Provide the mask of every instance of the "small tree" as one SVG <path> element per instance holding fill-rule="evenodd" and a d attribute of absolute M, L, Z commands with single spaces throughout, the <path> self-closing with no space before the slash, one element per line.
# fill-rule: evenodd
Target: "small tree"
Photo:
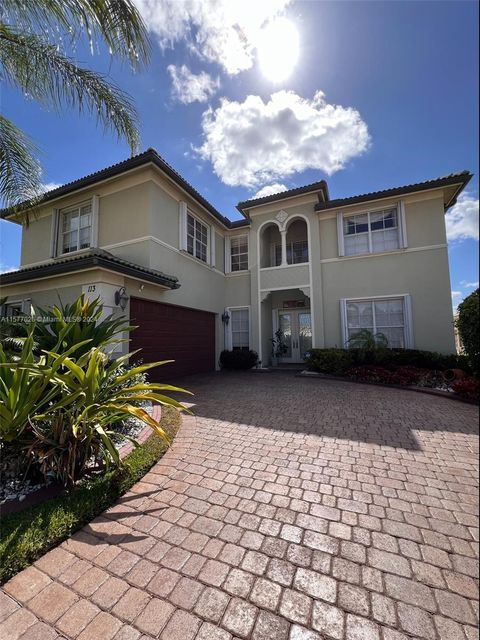
<path fill-rule="evenodd" d="M 475 291 L 465 298 L 458 308 L 458 318 L 456 323 L 464 348 L 466 354 L 475 375 L 480 375 L 480 290 L 478 287 Z"/>

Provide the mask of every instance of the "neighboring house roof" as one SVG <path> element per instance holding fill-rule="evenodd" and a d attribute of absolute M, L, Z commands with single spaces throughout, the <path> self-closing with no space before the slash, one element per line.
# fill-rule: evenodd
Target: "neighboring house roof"
<path fill-rule="evenodd" d="M 15 284 L 34 279 L 66 274 L 94 267 L 105 268 L 130 277 L 161 285 L 171 289 L 176 289 L 180 287 L 177 278 L 120 258 L 104 250 L 98 249 L 92 249 L 85 252 L 60 259 L 56 259 L 42 264 L 27 267 L 14 271 L 0 274 L 0 284 L 4 285 Z"/>
<path fill-rule="evenodd" d="M 458 189 L 454 190 L 453 194 L 445 203 L 445 210 L 454 204 L 458 196 L 468 183 L 473 175 L 468 171 L 457 172 L 446 176 L 433 179 L 422 182 L 384 190 L 373 192 L 355 196 L 331 200 L 321 203 L 315 204 L 315 210 L 318 211 L 344 206 L 351 205 L 368 201 L 403 195 L 414 192 L 458 185 Z"/>
<path fill-rule="evenodd" d="M 190 184 L 153 149 L 149 148 L 144 152 L 123 161 L 115 164 L 49 191 L 42 195 L 35 205 L 37 207 L 43 204 L 76 191 L 93 185 L 99 182 L 119 175 L 125 172 L 149 163 L 152 163 L 160 169 L 178 185 L 197 201 L 225 227 L 230 228 L 233 223 L 216 209 Z M 32 205 L 28 200 L 13 208 L 0 209 L 0 218 L 5 218 L 29 209 Z M 239 221 L 244 224 L 248 222 Z M 235 226 L 242 226 L 237 223 Z"/>
<path fill-rule="evenodd" d="M 244 210 L 272 202 L 285 199 L 296 196 L 310 193 L 321 192 L 325 201 L 329 200 L 328 184 L 323 180 L 317 182 L 266 196 L 245 201 L 239 202 L 236 207 L 245 216 Z"/>

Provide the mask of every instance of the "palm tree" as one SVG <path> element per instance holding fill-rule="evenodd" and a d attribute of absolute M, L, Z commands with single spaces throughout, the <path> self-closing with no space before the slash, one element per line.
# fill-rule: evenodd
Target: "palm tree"
<path fill-rule="evenodd" d="M 65 45 L 72 44 L 85 35 L 89 38 L 91 51 L 100 40 L 106 45 L 111 54 L 128 61 L 134 69 L 148 61 L 149 51 L 146 27 L 132 0 L 1 0 L 0 15 L 0 81 L 13 85 L 27 96 L 48 107 L 58 109 L 63 106 L 77 108 L 80 113 L 86 111 L 95 115 L 99 124 L 112 130 L 127 141 L 133 153 L 137 149 L 138 139 L 135 109 L 129 97 L 118 87 L 99 74 L 79 66 L 65 52 Z M 14 207 L 24 200 L 33 200 L 41 193 L 41 168 L 35 156 L 36 148 L 28 136 L 0 113 L 0 197 L 6 206 Z"/>

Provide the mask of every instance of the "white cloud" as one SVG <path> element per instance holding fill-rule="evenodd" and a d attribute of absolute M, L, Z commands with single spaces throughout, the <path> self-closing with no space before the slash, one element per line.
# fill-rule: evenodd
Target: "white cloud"
<path fill-rule="evenodd" d="M 174 98 L 185 104 L 189 104 L 195 102 L 206 102 L 218 89 L 220 85 L 219 79 L 213 79 L 207 72 L 202 72 L 197 75 L 192 73 L 186 65 L 179 67 L 170 64 L 167 69 L 172 79 L 172 93 Z"/>
<path fill-rule="evenodd" d="M 18 270 L 20 266 L 16 266 L 6 265 L 2 263 L 0 263 L 0 273 L 6 273 Z"/>
<path fill-rule="evenodd" d="M 61 183 L 51 182 L 46 182 L 48 183 L 43 183 L 41 186 L 41 191 L 43 192 L 47 192 L 55 189 L 63 185 Z"/>
<path fill-rule="evenodd" d="M 343 168 L 350 159 L 361 154 L 369 147 L 370 139 L 367 126 L 355 109 L 327 103 L 323 92 L 317 91 L 312 99 L 303 98 L 292 91 L 281 91 L 271 94 L 270 100 L 265 103 L 260 96 L 250 95 L 242 103 L 223 98 L 218 109 L 208 109 L 203 115 L 202 123 L 204 142 L 197 150 L 202 157 L 211 161 L 215 172 L 225 184 L 232 186 L 241 185 L 251 187 L 309 169 L 321 170 L 329 175 Z"/>
<path fill-rule="evenodd" d="M 460 241 L 468 239 L 479 240 L 479 199 L 468 193 L 469 192 L 465 192 L 460 195 L 457 202 L 446 214 L 446 220 L 447 236 L 449 240 L 456 240 Z"/>
<path fill-rule="evenodd" d="M 453 291 L 451 292 L 452 298 L 457 298 L 463 295 L 462 292 L 463 291 Z"/>
<path fill-rule="evenodd" d="M 471 282 L 463 281 L 462 280 L 460 284 L 467 288 L 471 288 L 475 289 L 479 287 L 479 281 Z"/>
<path fill-rule="evenodd" d="M 276 194 L 288 190 L 287 186 L 283 184 L 277 183 L 272 184 L 264 186 L 253 195 L 251 199 L 256 199 Z"/>
<path fill-rule="evenodd" d="M 261 29 L 267 21 L 281 14 L 291 0 L 214 0 L 135 0 L 149 30 L 156 35 L 162 48 L 173 47 L 179 40 L 187 40 L 191 50 L 204 59 L 222 65 L 227 73 L 236 74 L 253 66 L 255 46 L 261 36 Z"/>

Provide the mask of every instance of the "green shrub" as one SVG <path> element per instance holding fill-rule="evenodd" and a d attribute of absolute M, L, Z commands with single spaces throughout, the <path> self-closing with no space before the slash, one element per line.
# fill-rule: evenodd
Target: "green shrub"
<path fill-rule="evenodd" d="M 411 349 L 392 349 L 380 348 L 367 350 L 354 348 L 344 349 L 312 349 L 306 356 L 305 360 L 308 367 L 315 371 L 337 375 L 343 375 L 348 368 L 366 366 L 389 367 L 415 367 L 420 369 L 437 370 L 442 371 L 448 369 L 461 369 L 469 373 L 470 369 L 467 357 L 454 354 L 447 354 Z"/>
<path fill-rule="evenodd" d="M 353 366 L 354 362 L 354 355 L 351 350 L 343 349 L 332 348 L 328 349 L 311 349 L 305 356 L 305 361 L 309 369 L 326 374 L 339 375 L 343 375 L 347 370 Z"/>
<path fill-rule="evenodd" d="M 118 500 L 118 498 L 140 480 L 167 449 L 167 442 L 154 432 L 149 439 L 125 458 L 123 467 L 109 471 L 92 479 L 84 480 L 77 486 L 63 495 L 18 513 L 3 517 L 0 541 L 0 583 L 2 584 L 53 547 L 59 544 Z M 180 414 L 172 408 L 167 407 L 162 412 L 160 423 L 163 430 L 172 438 L 180 425 Z"/>
<path fill-rule="evenodd" d="M 478 289 L 465 298 L 458 308 L 458 315 L 457 326 L 463 346 L 473 372 L 476 376 L 480 375 L 480 289 Z"/>
<path fill-rule="evenodd" d="M 220 355 L 220 364 L 222 369 L 233 370 L 246 370 L 250 369 L 256 365 L 258 361 L 258 355 L 255 351 L 249 350 L 231 350 L 233 351 L 224 350 Z"/>

